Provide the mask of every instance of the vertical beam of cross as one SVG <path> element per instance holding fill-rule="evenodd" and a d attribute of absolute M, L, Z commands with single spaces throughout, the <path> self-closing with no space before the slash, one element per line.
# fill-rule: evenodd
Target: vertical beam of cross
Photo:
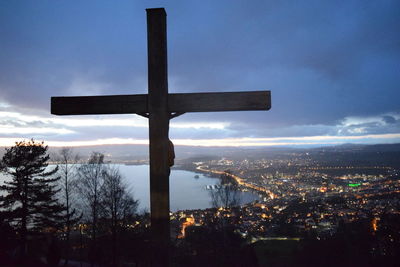
<path fill-rule="evenodd" d="M 148 51 L 148 100 L 149 122 L 150 154 L 150 189 L 151 227 L 153 244 L 159 255 L 167 252 L 169 245 L 170 234 L 169 197 L 169 176 L 170 170 L 168 164 L 168 145 L 169 121 L 168 100 L 167 61 L 166 13 L 164 9 L 160 8 L 158 9 L 147 9 Z M 164 258 L 168 260 L 168 255 Z"/>

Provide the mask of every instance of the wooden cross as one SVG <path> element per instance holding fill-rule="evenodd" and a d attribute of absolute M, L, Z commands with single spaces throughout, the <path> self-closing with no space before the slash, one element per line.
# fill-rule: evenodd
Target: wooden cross
<path fill-rule="evenodd" d="M 137 114 L 149 118 L 150 168 L 150 202 L 152 239 L 153 243 L 162 246 L 168 245 L 170 238 L 169 179 L 170 168 L 168 164 L 169 132 L 169 120 L 187 112 L 233 111 L 256 110 L 270 110 L 271 102 L 270 91 L 235 92 L 217 93 L 194 93 L 168 94 L 167 69 L 167 46 L 166 23 L 166 13 L 163 8 L 147 9 L 148 55 L 148 94 L 136 95 L 75 96 L 71 97 L 51 97 L 51 113 L 57 115 L 122 114 Z"/>

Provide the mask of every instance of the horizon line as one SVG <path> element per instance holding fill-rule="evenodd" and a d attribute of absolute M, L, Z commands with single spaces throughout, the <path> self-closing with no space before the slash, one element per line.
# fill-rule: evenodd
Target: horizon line
<path fill-rule="evenodd" d="M 374 134 L 358 136 L 329 136 L 325 135 L 321 136 L 283 137 L 261 137 L 257 138 L 253 137 L 208 139 L 171 139 L 176 146 L 209 147 L 280 147 L 284 146 L 288 147 L 311 146 L 327 146 L 347 144 L 369 145 L 376 144 L 391 144 L 400 143 L 400 133 L 396 133 L 394 134 Z M 34 138 L 35 140 L 42 141 L 47 145 L 51 147 L 86 147 L 95 146 L 118 145 L 149 145 L 149 139 L 118 138 L 109 138 L 80 141 L 69 141 L 45 140 L 42 138 Z M 14 145 L 16 141 L 29 140 L 33 138 L 0 138 L 0 147 L 6 147 Z"/>

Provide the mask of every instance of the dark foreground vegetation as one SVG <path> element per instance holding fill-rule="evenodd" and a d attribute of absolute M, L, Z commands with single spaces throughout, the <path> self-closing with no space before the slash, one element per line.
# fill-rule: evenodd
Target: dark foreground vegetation
<path fill-rule="evenodd" d="M 399 234 L 400 216 L 385 218 L 383 229 L 373 233 L 370 230 L 370 222 L 365 220 L 343 225 L 336 234 L 322 239 L 312 235 L 303 236 L 298 240 L 289 239 L 283 240 L 260 240 L 253 243 L 240 238 L 234 231 L 234 227 L 223 229 L 192 229 L 192 231 L 182 243 L 180 253 L 186 257 L 181 256 L 176 259 L 179 266 L 307 266 L 398 266 L 399 255 L 400 251 Z M 392 239 L 387 238 L 389 231 L 392 235 Z"/>
<path fill-rule="evenodd" d="M 397 266 L 400 251 L 399 234 L 400 216 L 391 216 L 381 220 L 382 229 L 375 232 L 370 231 L 371 226 L 369 220 L 361 220 L 353 223 L 343 224 L 336 234 L 322 239 L 310 234 L 295 240 L 290 239 L 284 240 L 261 240 L 253 242 L 247 238 L 243 238 L 236 230 L 234 225 L 219 221 L 213 225 L 188 227 L 185 239 L 173 239 L 170 250 L 172 266 Z M 100 231 L 95 244 L 90 235 L 90 230 L 81 225 L 71 234 L 69 255 L 70 261 L 69 266 L 80 266 L 78 262 L 92 263 L 96 266 L 151 266 L 154 254 L 151 250 L 148 216 L 143 216 L 135 218 L 141 221 L 136 227 L 120 229 L 118 237 L 117 255 L 113 255 L 112 236 L 109 232 Z M 12 227 L 3 223 L 1 230 L 1 266 L 54 266 L 57 261 L 65 257 L 66 241 L 61 231 L 53 233 L 42 232 L 31 235 L 27 245 L 27 256 L 22 259 L 13 255 L 18 248 L 19 238 Z"/>
<path fill-rule="evenodd" d="M 0 188 L 0 266 L 150 266 L 159 252 L 152 250 L 150 239 L 150 219 L 148 213 L 138 214 L 137 209 L 138 203 L 129 192 L 118 170 L 106 164 L 101 153 L 93 153 L 88 160 L 79 159 L 69 148 L 59 151 L 57 166 L 48 166 L 47 145 L 33 141 L 21 142 L 6 150 L 1 162 L 2 173 L 10 178 Z M 322 233 L 311 227 L 300 231 L 295 224 L 283 220 L 279 223 L 266 219 L 259 223 L 261 228 L 269 230 L 262 236 L 249 225 L 245 228 L 239 224 L 241 214 L 235 194 L 234 184 L 221 176 L 221 186 L 211 196 L 215 207 L 202 214 L 213 214 L 202 218 L 203 224 L 191 222 L 189 216 L 179 216 L 179 212 L 172 214 L 170 256 L 172 266 L 397 266 L 400 253 L 400 214 L 389 212 L 379 217 L 379 222 L 373 215 L 340 222 L 335 231 Z M 285 211 L 308 212 L 309 207 L 295 203 Z"/>

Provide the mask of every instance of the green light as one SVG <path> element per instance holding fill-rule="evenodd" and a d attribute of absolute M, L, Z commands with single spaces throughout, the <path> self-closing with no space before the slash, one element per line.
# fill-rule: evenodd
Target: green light
<path fill-rule="evenodd" d="M 357 187 L 361 185 L 360 183 L 351 183 L 349 184 L 348 185 L 348 186 L 353 187 Z"/>

